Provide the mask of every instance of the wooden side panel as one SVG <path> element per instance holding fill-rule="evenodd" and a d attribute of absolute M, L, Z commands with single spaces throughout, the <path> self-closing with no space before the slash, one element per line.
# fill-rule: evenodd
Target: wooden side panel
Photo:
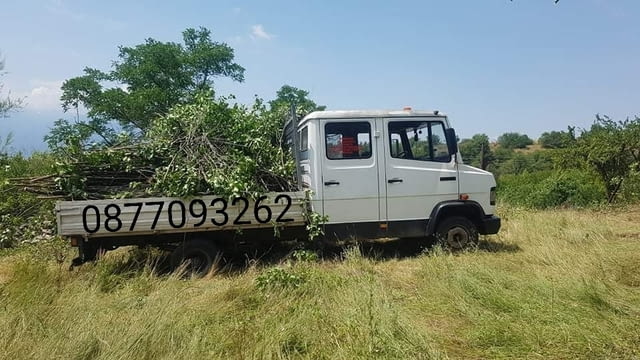
<path fill-rule="evenodd" d="M 75 201 L 61 201 L 56 204 L 56 209 L 59 234 L 64 236 L 99 237 L 107 237 L 186 232 L 244 229 L 265 227 L 301 225 L 305 223 L 303 213 L 305 192 L 267 193 L 265 198 L 258 202 L 250 199 L 234 198 L 229 199 L 216 196 L 204 196 L 185 199 L 164 197 L 158 198 L 120 199 Z"/>

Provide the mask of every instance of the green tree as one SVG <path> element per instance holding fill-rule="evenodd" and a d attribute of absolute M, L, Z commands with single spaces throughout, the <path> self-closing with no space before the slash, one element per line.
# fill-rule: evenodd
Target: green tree
<path fill-rule="evenodd" d="M 525 148 L 529 145 L 533 145 L 533 140 L 529 138 L 526 134 L 522 134 L 515 132 L 509 132 L 499 136 L 497 142 L 500 146 L 508 149 Z"/>
<path fill-rule="evenodd" d="M 581 164 L 593 169 L 599 176 L 605 186 L 608 203 L 613 202 L 626 179 L 640 171 L 640 118 L 636 117 L 632 120 L 615 121 L 606 116 L 597 115 L 594 123 L 589 130 L 584 131 L 571 147 L 566 149 L 559 158 L 562 165 L 567 168 L 571 168 Z"/>
<path fill-rule="evenodd" d="M 513 174 L 517 175 L 520 174 L 551 170 L 554 168 L 554 165 L 552 153 L 548 151 L 537 151 L 529 153 L 524 153 L 516 152 L 512 150 L 507 150 L 511 152 L 511 156 L 500 163 L 499 168 L 500 175 Z"/>
<path fill-rule="evenodd" d="M 162 42 L 149 38 L 142 44 L 131 47 L 119 47 L 118 60 L 114 61 L 111 70 L 106 72 L 91 68 L 85 68 L 84 75 L 67 80 L 62 87 L 63 93 L 61 100 L 64 111 L 77 110 L 81 106 L 87 109 L 90 120 L 86 125 L 99 132 L 111 121 L 116 121 L 126 130 L 145 133 L 155 119 L 166 114 L 173 106 L 189 102 L 197 92 L 211 90 L 216 77 L 227 77 L 240 82 L 244 80 L 244 68 L 234 62 L 234 50 L 226 44 L 212 41 L 210 30 L 205 28 L 191 29 L 183 31 L 183 44 L 171 42 Z"/>
<path fill-rule="evenodd" d="M 544 132 L 537 141 L 543 148 L 550 149 L 564 148 L 571 145 L 574 140 L 575 142 L 574 127 L 568 127 L 568 131 L 558 131 Z"/>
<path fill-rule="evenodd" d="M 459 146 L 461 154 L 466 161 L 472 165 L 486 170 L 495 160 L 495 157 L 490 147 L 488 135 L 482 134 L 476 134 L 470 139 L 464 139 L 460 141 Z"/>
<path fill-rule="evenodd" d="M 326 110 L 326 106 L 318 106 L 313 100 L 309 99 L 309 92 L 289 85 L 284 85 L 276 92 L 276 99 L 269 102 L 271 110 L 278 112 L 289 112 L 291 104 L 295 105 L 296 111 L 299 116 L 304 116 L 314 111 Z"/>

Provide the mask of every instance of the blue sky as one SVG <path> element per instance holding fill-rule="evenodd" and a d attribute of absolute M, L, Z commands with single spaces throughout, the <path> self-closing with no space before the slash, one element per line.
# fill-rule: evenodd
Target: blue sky
<path fill-rule="evenodd" d="M 568 124 L 588 128 L 597 112 L 621 119 L 640 114 L 640 24 L 640 0 L 562 0 L 555 6 L 552 0 L 346 1 L 337 2 L 319 1 L 138 1 L 4 0 L 0 17 L 0 51 L 5 60 L 4 96 L 9 89 L 13 95 L 26 97 L 27 108 L 7 119 L 0 119 L 0 137 L 14 133 L 13 150 L 28 152 L 46 148 L 42 139 L 55 119 L 66 116 L 59 107 L 60 85 L 64 80 L 79 75 L 85 66 L 107 70 L 117 54 L 117 46 L 139 44 L 149 37 L 164 41 L 179 41 L 184 28 L 203 26 L 213 30 L 214 40 L 226 42 L 236 50 L 236 61 L 246 68 L 244 84 L 221 79 L 216 83 L 218 93 L 235 94 L 239 102 L 250 103 L 254 94 L 270 100 L 281 85 L 288 84 L 309 90 L 313 99 L 331 109 L 399 109 L 407 105 L 417 109 L 438 109 L 448 114 L 461 138 L 484 132 L 494 139 L 506 131 L 524 132 L 535 138 L 547 130 L 564 130 Z"/>

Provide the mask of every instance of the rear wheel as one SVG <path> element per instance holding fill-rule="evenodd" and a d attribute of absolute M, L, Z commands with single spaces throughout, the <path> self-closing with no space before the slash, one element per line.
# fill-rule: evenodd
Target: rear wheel
<path fill-rule="evenodd" d="M 181 266 L 184 266 L 187 272 L 195 275 L 202 276 L 208 273 L 216 263 L 221 254 L 220 250 L 218 248 L 212 241 L 204 239 L 193 239 L 179 244 L 177 248 L 175 248 L 171 255 L 170 260 L 172 268 L 176 269 Z"/>
<path fill-rule="evenodd" d="M 436 240 L 446 248 L 453 250 L 459 250 L 470 247 L 476 246 L 478 242 L 478 232 L 476 227 L 470 220 L 465 217 L 459 216 L 455 216 L 446 218 L 439 223 L 436 230 Z"/>

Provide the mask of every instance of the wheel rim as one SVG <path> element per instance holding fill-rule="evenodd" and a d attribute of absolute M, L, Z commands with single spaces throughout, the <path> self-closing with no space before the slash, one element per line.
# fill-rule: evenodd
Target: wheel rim
<path fill-rule="evenodd" d="M 461 227 L 454 227 L 449 229 L 446 236 L 446 240 L 448 245 L 453 248 L 460 249 L 464 247 L 469 241 L 469 235 L 465 229 Z"/>

